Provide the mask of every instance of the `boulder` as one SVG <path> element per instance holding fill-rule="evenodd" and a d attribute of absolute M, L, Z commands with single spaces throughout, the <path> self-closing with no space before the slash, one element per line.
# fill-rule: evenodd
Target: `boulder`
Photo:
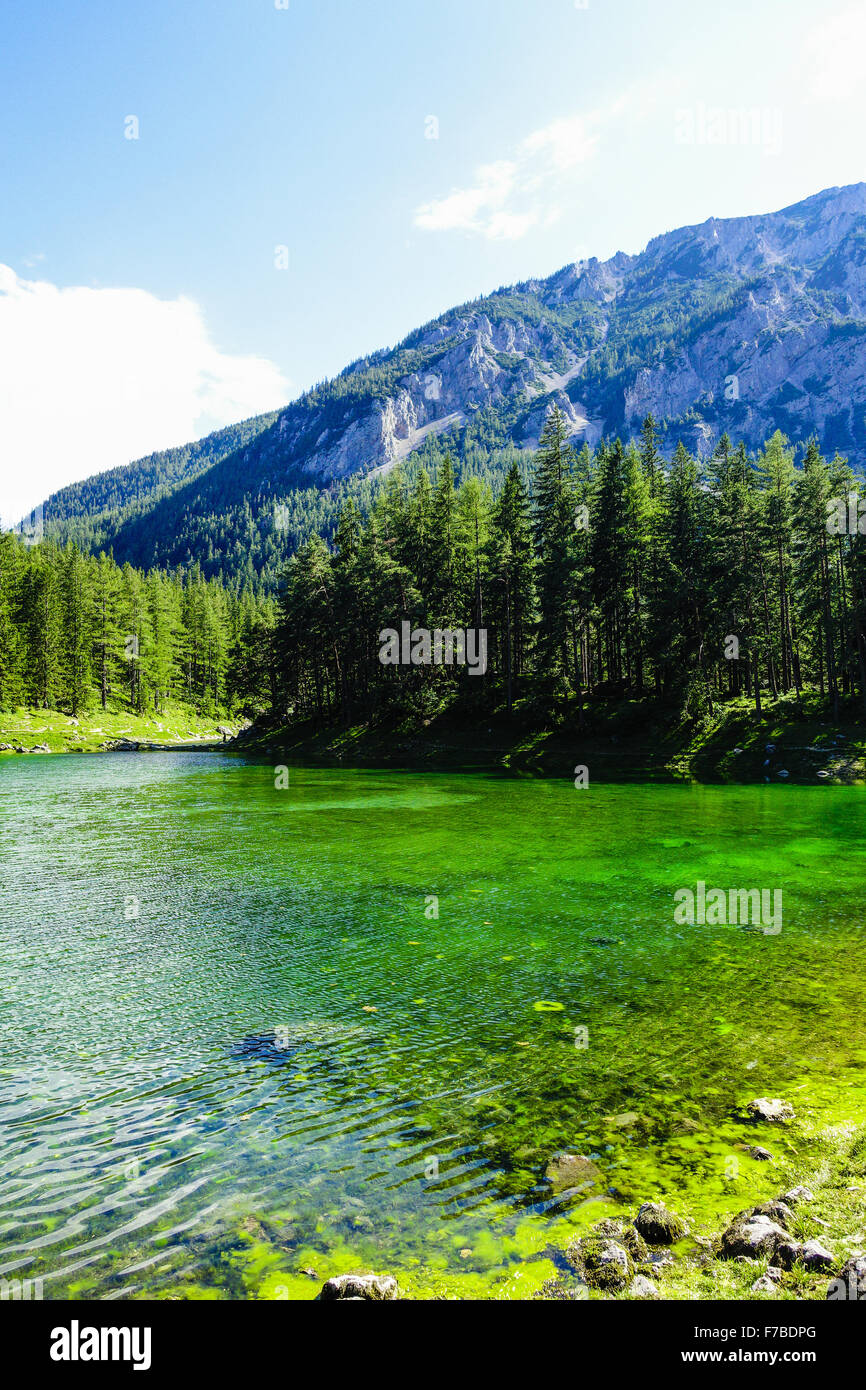
<path fill-rule="evenodd" d="M 645 1202 L 640 1208 L 634 1226 L 639 1235 L 650 1245 L 670 1245 L 683 1238 L 687 1232 L 685 1222 L 677 1215 L 669 1210 L 662 1204 Z"/>
<path fill-rule="evenodd" d="M 786 1230 L 790 1230 L 790 1223 L 793 1219 L 794 1214 L 791 1208 L 779 1199 L 756 1205 L 752 1210 L 752 1215 L 764 1215 L 776 1222 Z"/>
<path fill-rule="evenodd" d="M 778 1264 L 789 1269 L 802 1252 L 802 1247 L 792 1240 L 788 1232 L 768 1215 L 755 1211 L 741 1212 L 722 1234 L 721 1241 L 720 1257 L 725 1259 L 768 1257 Z"/>
<path fill-rule="evenodd" d="M 584 1260 L 584 1271 L 588 1283 L 595 1287 L 608 1290 L 621 1289 L 628 1284 L 633 1272 L 631 1259 L 624 1246 L 613 1240 L 603 1240 L 596 1246 L 591 1246 L 586 1250 Z"/>
<path fill-rule="evenodd" d="M 608 1218 L 596 1224 L 594 1228 L 594 1234 L 612 1239 L 624 1246 L 635 1263 L 641 1263 L 649 1260 L 649 1252 L 645 1242 L 634 1226 L 628 1225 L 617 1219 Z"/>
<path fill-rule="evenodd" d="M 766 1149 L 760 1146 L 752 1146 L 749 1151 L 750 1155 L 754 1160 L 763 1161 L 772 1161 L 773 1157 L 771 1153 Z"/>
<path fill-rule="evenodd" d="M 319 1296 L 320 1301 L 392 1301 L 398 1299 L 398 1283 L 392 1275 L 364 1274 L 345 1274 L 330 1278 L 323 1286 Z"/>
<path fill-rule="evenodd" d="M 773 1098 L 759 1097 L 748 1102 L 746 1109 L 748 1118 L 754 1121 L 763 1121 L 771 1123 L 787 1123 L 794 1119 L 795 1113 L 792 1106 L 781 1098 Z"/>
<path fill-rule="evenodd" d="M 810 1239 L 804 1245 L 802 1258 L 805 1265 L 809 1268 L 815 1270 L 832 1269 L 835 1263 L 835 1256 L 816 1239 Z"/>

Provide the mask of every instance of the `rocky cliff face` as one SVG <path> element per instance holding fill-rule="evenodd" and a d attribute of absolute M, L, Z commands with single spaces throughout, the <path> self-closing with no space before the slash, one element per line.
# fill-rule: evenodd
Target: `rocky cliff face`
<path fill-rule="evenodd" d="M 450 313 L 413 335 L 401 348 L 350 368 L 361 388 L 348 415 L 311 437 L 310 413 L 327 417 L 330 401 L 306 398 L 284 410 L 278 424 L 285 457 L 308 477 L 324 481 L 388 467 L 415 449 L 427 435 L 462 427 L 481 408 L 497 411 L 516 444 L 534 445 L 550 403 L 559 403 L 577 440 L 635 433 L 647 412 L 663 423 L 670 448 L 680 439 L 705 452 L 725 429 L 757 448 L 776 427 L 801 443 L 814 431 L 829 450 L 839 448 L 860 464 L 866 456 L 866 184 L 827 191 L 776 214 L 706 222 L 657 237 L 636 257 L 620 253 L 603 263 L 594 259 L 566 267 L 546 280 L 530 281 Z M 394 378 L 383 392 L 364 382 L 384 367 Z M 400 354 L 422 358 L 423 366 L 400 374 Z"/>

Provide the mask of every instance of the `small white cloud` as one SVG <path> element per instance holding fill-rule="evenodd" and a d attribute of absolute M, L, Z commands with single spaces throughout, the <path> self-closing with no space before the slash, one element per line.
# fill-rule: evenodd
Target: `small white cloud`
<path fill-rule="evenodd" d="M 240 419 L 282 406 L 289 400 L 289 384 L 276 366 L 265 358 L 224 354 L 211 341 L 200 309 L 191 299 L 162 300 L 140 289 L 60 288 L 48 282 L 22 279 L 11 269 L 0 264 L 0 512 L 8 526 L 59 487 L 158 450 L 180 445 Z"/>
<path fill-rule="evenodd" d="M 423 205 L 416 210 L 415 224 L 425 230 L 481 230 L 496 216 L 516 187 L 517 165 L 510 161 L 500 161 L 479 167 L 476 173 L 476 181 L 472 187 L 455 191 L 444 197 Z"/>
<path fill-rule="evenodd" d="M 427 231 L 463 230 L 479 234 L 491 240 L 522 238 L 534 226 L 551 224 L 560 215 L 561 209 L 556 200 L 563 191 L 563 176 L 573 174 L 593 158 L 598 144 L 597 127 L 604 113 L 596 112 L 590 115 L 561 118 L 532 133 L 519 143 L 514 158 L 480 166 L 471 185 L 424 204 L 415 211 L 415 225 Z"/>

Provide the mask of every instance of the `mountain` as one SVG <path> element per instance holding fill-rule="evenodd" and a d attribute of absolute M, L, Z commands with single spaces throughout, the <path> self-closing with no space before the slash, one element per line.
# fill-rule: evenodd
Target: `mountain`
<path fill-rule="evenodd" d="M 191 445 L 152 456 L 60 491 L 44 504 L 48 531 L 94 546 L 111 545 L 118 560 L 145 566 L 201 563 L 205 571 L 271 585 L 288 552 L 315 530 L 330 534 L 341 499 L 354 494 L 363 504 L 397 461 L 434 463 L 447 446 L 461 467 L 496 479 L 518 451 L 534 448 L 550 404 L 559 403 L 575 442 L 593 445 L 603 436 L 632 436 L 648 412 L 657 418 L 668 454 L 679 441 L 705 455 L 723 431 L 757 449 L 777 428 L 800 445 L 815 433 L 825 451 L 840 451 L 861 468 L 866 462 L 866 183 L 823 192 L 773 214 L 708 221 L 658 236 L 639 254 L 572 263 L 546 279 L 530 280 L 452 310 L 414 332 L 396 347 L 360 360 L 279 412 L 244 422 Z"/>

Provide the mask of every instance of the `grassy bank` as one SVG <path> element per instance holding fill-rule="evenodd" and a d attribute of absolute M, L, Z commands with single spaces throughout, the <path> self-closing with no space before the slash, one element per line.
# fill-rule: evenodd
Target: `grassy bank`
<path fill-rule="evenodd" d="M 470 719 L 449 714 L 421 722 L 409 720 L 324 728 L 309 720 L 281 726 L 262 721 L 240 733 L 235 750 L 279 756 L 299 762 L 379 767 L 452 770 L 487 769 L 539 775 L 574 777 L 577 766 L 586 766 L 589 782 L 632 778 L 718 782 L 784 781 L 845 784 L 866 783 L 866 723 L 855 706 L 846 707 L 833 724 L 824 705 L 815 697 L 805 699 L 801 710 L 792 698 L 767 702 L 759 718 L 748 700 L 731 701 L 702 719 L 684 719 L 671 709 L 645 702 L 596 702 L 587 711 L 582 730 L 575 711 L 540 728 L 536 710 L 517 707 L 509 720 L 502 711 Z M 0 758 L 24 751 L 97 752 L 119 740 L 160 747 L 223 746 L 219 725 L 238 732 L 243 721 L 200 716 L 184 706 L 170 706 L 160 715 L 135 715 L 124 709 L 93 710 L 74 719 L 53 709 L 0 712 Z"/>
<path fill-rule="evenodd" d="M 665 707 L 633 702 L 597 703 L 587 713 L 583 731 L 574 716 L 543 729 L 533 726 L 532 711 L 517 709 L 510 721 L 502 712 L 468 723 L 444 716 L 419 726 L 412 722 L 321 728 L 309 722 L 284 727 L 260 725 L 245 732 L 238 746 L 246 750 L 273 753 L 295 760 L 365 766 L 459 769 L 483 768 L 572 777 L 577 766 L 586 766 L 590 781 L 630 777 L 742 782 L 791 780 L 802 783 L 860 783 L 866 781 L 866 722 L 854 707 L 845 710 L 835 725 L 817 698 L 805 699 L 801 712 L 793 698 L 767 703 L 760 718 L 749 701 L 731 701 L 703 719 L 684 719 Z"/>
<path fill-rule="evenodd" d="M 35 748 L 53 753 L 72 752 L 97 752 L 116 740 L 174 746 L 192 746 L 222 741 L 216 726 L 223 721 L 201 716 L 182 706 L 169 706 L 159 715 L 135 715 L 124 709 L 100 709 L 80 714 L 77 719 L 55 710 L 23 709 L 0 713 L 0 745 L 11 745 L 0 753 L 0 759 L 20 756 L 19 750 L 29 753 Z M 237 730 L 235 723 L 226 726 Z"/>

